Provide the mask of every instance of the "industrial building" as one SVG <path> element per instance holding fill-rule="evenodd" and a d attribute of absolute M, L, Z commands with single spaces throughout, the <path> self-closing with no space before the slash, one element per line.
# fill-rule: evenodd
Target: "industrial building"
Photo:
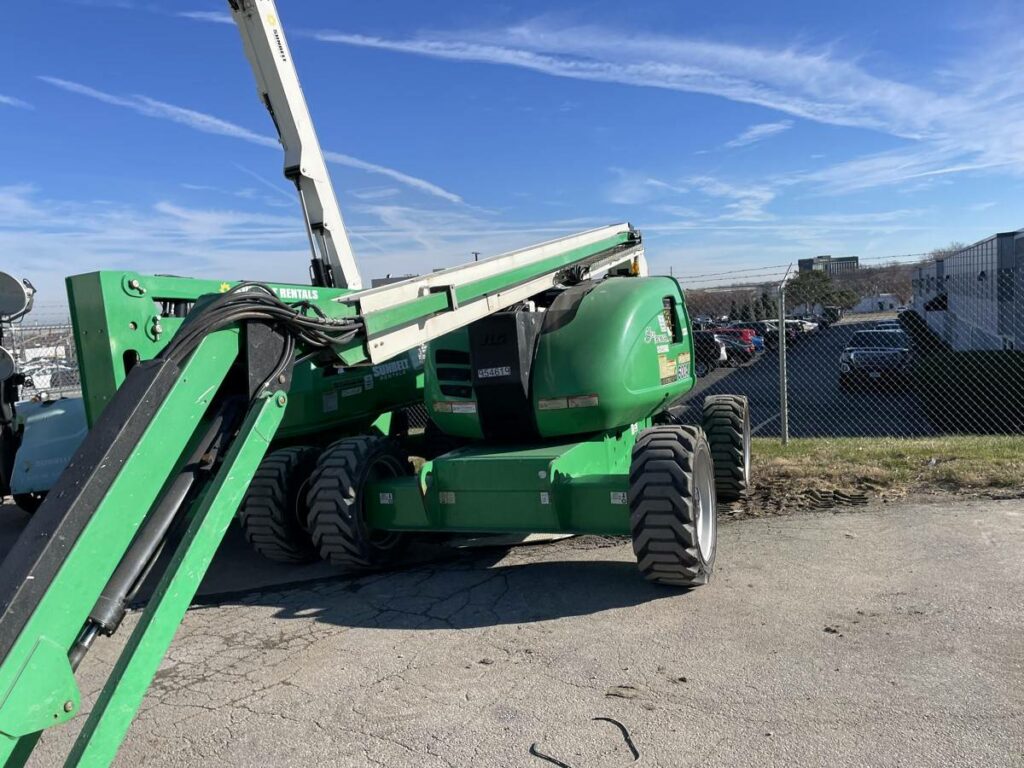
<path fill-rule="evenodd" d="M 1024 348 L 1024 229 L 998 233 L 949 255 L 924 264 L 917 269 L 913 281 L 914 293 L 913 308 L 925 319 L 932 330 L 955 350 L 1008 350 Z"/>
<path fill-rule="evenodd" d="M 855 256 L 845 257 L 835 257 L 828 255 L 824 255 L 803 259 L 798 260 L 799 272 L 822 271 L 832 277 L 854 271 L 859 268 L 859 258 Z"/>

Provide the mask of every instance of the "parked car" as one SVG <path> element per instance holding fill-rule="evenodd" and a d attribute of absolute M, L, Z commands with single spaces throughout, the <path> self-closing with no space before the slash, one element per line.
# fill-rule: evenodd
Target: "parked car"
<path fill-rule="evenodd" d="M 698 378 L 702 378 L 712 371 L 728 362 L 728 357 L 724 343 L 716 339 L 712 332 L 699 330 L 693 332 L 695 357 L 694 372 Z"/>
<path fill-rule="evenodd" d="M 876 323 L 873 330 L 902 330 L 901 323 L 897 320 L 884 320 Z"/>
<path fill-rule="evenodd" d="M 854 332 L 839 359 L 839 385 L 845 392 L 860 384 L 869 384 L 902 386 L 909 383 L 912 360 L 909 338 L 902 330 L 872 330 Z"/>
<path fill-rule="evenodd" d="M 729 328 L 736 328 L 745 329 L 753 331 L 755 335 L 751 340 L 755 345 L 759 351 L 763 351 L 766 347 L 773 347 L 777 341 L 777 330 L 775 326 L 765 321 L 742 321 L 738 322 L 730 323 Z"/>
<path fill-rule="evenodd" d="M 733 367 L 737 367 L 749 362 L 755 358 L 757 354 L 756 348 L 752 342 L 742 340 L 733 335 L 716 333 L 715 338 L 724 343 L 728 359 L 726 364 Z"/>
<path fill-rule="evenodd" d="M 813 333 L 819 329 L 819 323 L 807 319 L 799 318 L 787 319 L 787 324 L 792 323 L 801 331 L 804 333 Z"/>
<path fill-rule="evenodd" d="M 712 329 L 716 335 L 729 336 L 736 338 L 747 344 L 752 344 L 755 333 L 752 329 L 730 326 L 719 326 Z"/>

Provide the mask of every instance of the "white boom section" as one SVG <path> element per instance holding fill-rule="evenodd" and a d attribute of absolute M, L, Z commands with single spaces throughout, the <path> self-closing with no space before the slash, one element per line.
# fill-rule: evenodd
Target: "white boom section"
<path fill-rule="evenodd" d="M 432 293 L 453 293 L 459 287 L 538 263 L 564 252 L 595 244 L 632 229 L 630 224 L 624 223 L 594 229 L 419 277 L 342 297 L 335 301 L 357 304 L 362 315 L 388 309 Z M 411 325 L 371 337 L 368 344 L 369 358 L 376 364 L 488 315 L 505 309 L 559 284 L 568 264 L 507 288 L 454 307 Z M 647 273 L 642 243 L 638 239 L 635 245 L 603 255 L 599 258 L 582 259 L 576 263 L 585 265 L 589 275 L 596 276 L 627 263 L 631 264 L 633 274 Z"/>
<path fill-rule="evenodd" d="M 284 175 L 297 186 L 313 254 L 313 282 L 322 286 L 360 289 L 362 284 L 328 172 L 279 17 L 273 0 L 229 0 L 233 18 L 241 34 L 245 51 L 255 76 L 259 93 L 275 124 L 285 153 Z"/>

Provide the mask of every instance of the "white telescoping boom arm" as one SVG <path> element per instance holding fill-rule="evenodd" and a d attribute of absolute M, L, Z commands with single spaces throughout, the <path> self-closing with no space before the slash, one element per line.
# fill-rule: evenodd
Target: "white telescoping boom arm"
<path fill-rule="evenodd" d="M 273 0 L 229 0 L 232 16 L 241 34 L 246 55 L 254 73 L 261 98 L 271 115 L 285 152 L 284 175 L 297 186 L 313 254 L 311 274 L 314 285 L 360 289 L 362 284 L 324 159 L 278 14 Z"/>

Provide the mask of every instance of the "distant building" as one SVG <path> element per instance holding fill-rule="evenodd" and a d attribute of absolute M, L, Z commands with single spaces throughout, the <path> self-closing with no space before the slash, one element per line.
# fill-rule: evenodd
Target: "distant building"
<path fill-rule="evenodd" d="M 924 264 L 917 269 L 913 281 L 914 293 L 913 306 L 938 336 L 956 350 L 995 350 L 1024 348 L 1024 229 L 1010 232 L 998 233 L 949 255 Z"/>
<path fill-rule="evenodd" d="M 800 272 L 823 271 L 831 277 L 855 271 L 859 268 L 859 258 L 855 256 L 847 257 L 835 257 L 827 255 L 798 260 L 798 268 Z"/>
<path fill-rule="evenodd" d="M 902 305 L 897 295 L 890 293 L 880 293 L 880 294 L 862 297 L 856 305 L 850 309 L 850 313 L 865 313 L 888 312 L 894 312 Z"/>

